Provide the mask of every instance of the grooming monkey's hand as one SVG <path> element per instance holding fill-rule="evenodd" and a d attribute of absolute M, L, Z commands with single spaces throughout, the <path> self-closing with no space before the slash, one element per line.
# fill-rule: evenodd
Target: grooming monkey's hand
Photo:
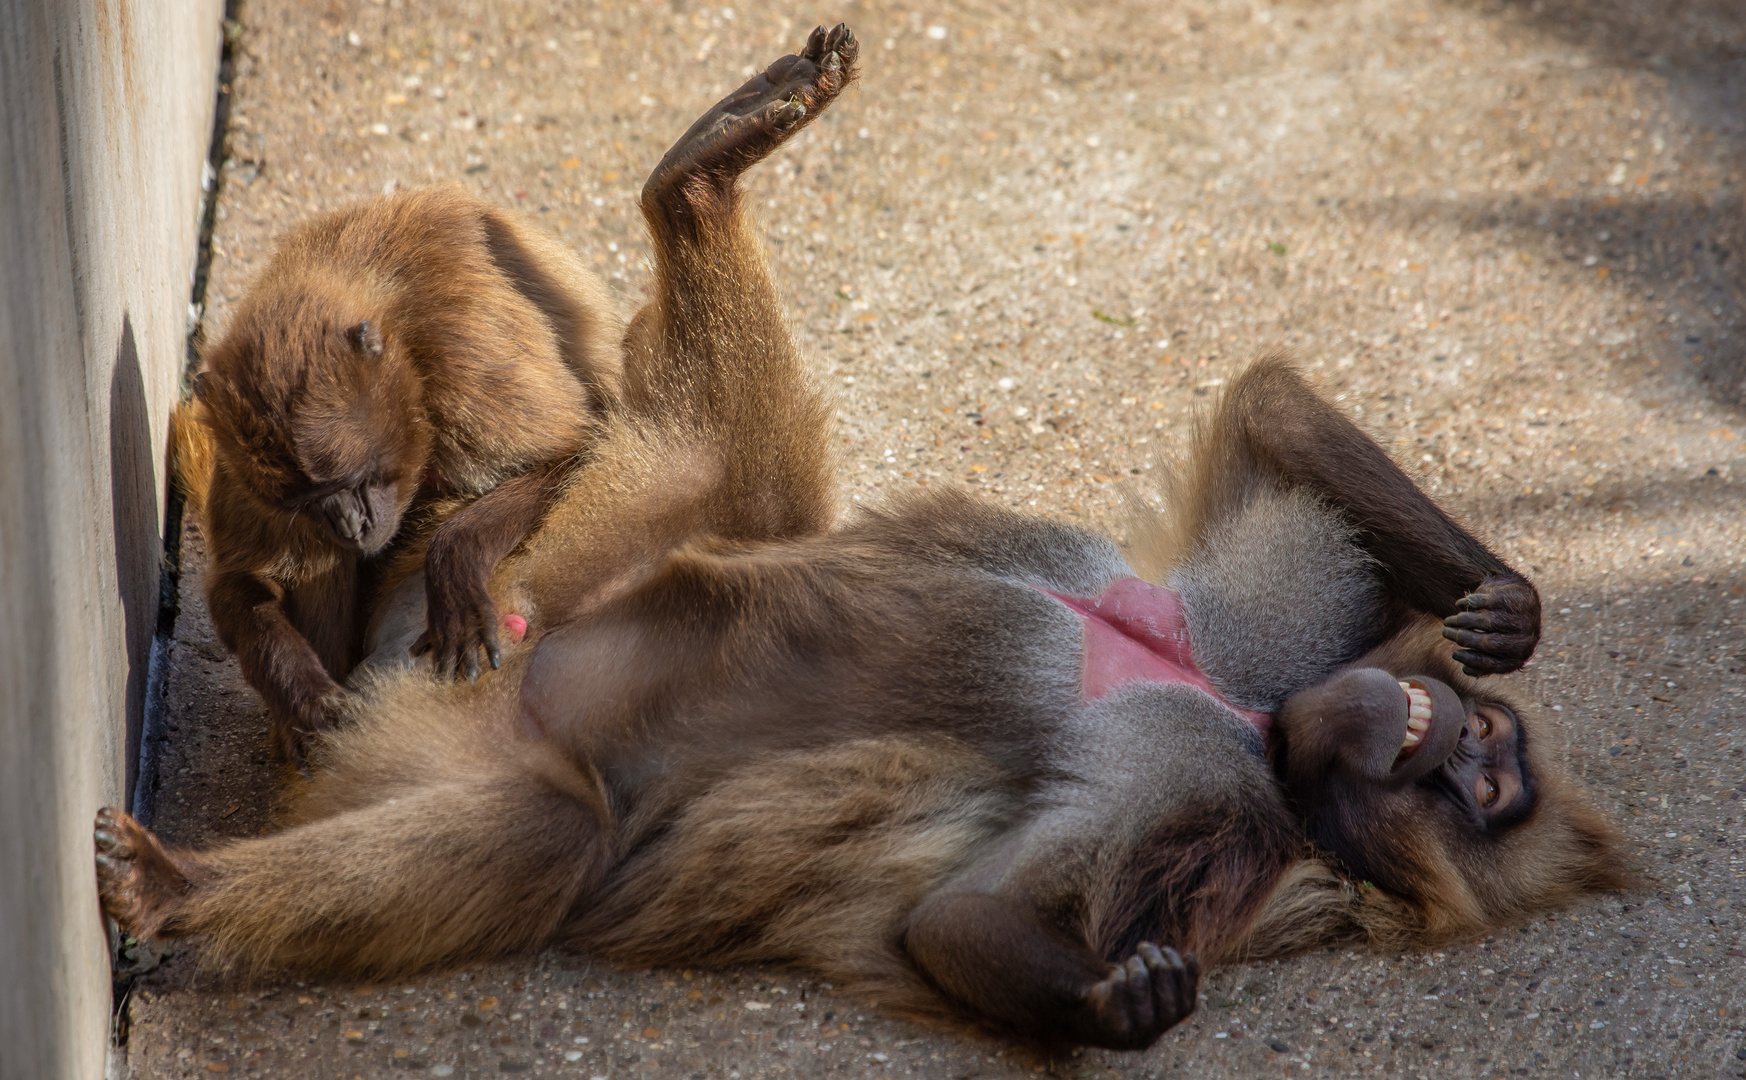
<path fill-rule="evenodd" d="M 316 735 L 339 724 L 351 692 L 327 678 L 322 684 L 309 687 L 288 709 L 289 715 L 283 723 L 275 723 L 273 733 L 286 760 L 295 767 L 302 768 L 305 763 L 308 750 Z"/>
<path fill-rule="evenodd" d="M 479 655 L 482 650 L 492 670 L 500 667 L 501 657 L 497 631 L 499 623 L 497 607 L 488 590 L 488 572 L 455 564 L 441 556 L 433 545 L 426 564 L 427 628 L 410 649 L 413 656 L 430 655 L 434 671 L 439 678 L 463 675 L 472 683 L 480 672 Z"/>
<path fill-rule="evenodd" d="M 1518 574 L 1488 576 L 1473 592 L 1457 602 L 1457 613 L 1444 621 L 1443 636 L 1462 647 L 1452 654 L 1468 676 L 1478 676 L 1508 673 L 1519 669 L 1531 658 L 1539 641 L 1541 626 L 1540 599 L 1533 585 Z"/>
<path fill-rule="evenodd" d="M 1193 953 L 1181 957 L 1174 949 L 1141 942 L 1132 958 L 1111 968 L 1109 975 L 1086 992 L 1079 1032 L 1088 1043 L 1112 1049 L 1142 1049 L 1152 1044 L 1161 1034 L 1190 1015 L 1196 1009 L 1201 966 Z"/>

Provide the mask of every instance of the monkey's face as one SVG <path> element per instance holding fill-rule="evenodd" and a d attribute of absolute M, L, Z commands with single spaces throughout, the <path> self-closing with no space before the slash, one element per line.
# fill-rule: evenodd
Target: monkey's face
<path fill-rule="evenodd" d="M 260 500 L 275 509 L 303 515 L 339 547 L 370 556 L 388 546 L 416 492 L 429 454 L 429 437 L 421 403 L 420 385 L 408 359 L 367 320 L 342 328 L 325 326 L 286 340 L 257 340 L 212 362 L 196 388 L 215 426 L 227 464 Z"/>
<path fill-rule="evenodd" d="M 1461 693 L 1436 678 L 1359 666 L 1288 698 L 1277 717 L 1282 744 L 1280 770 L 1290 792 L 1305 814 L 1312 840 L 1336 856 L 1351 874 L 1411 899 L 1448 886 L 1446 867 L 1481 861 L 1535 814 L 1539 791 L 1527 751 L 1526 731 L 1516 710 L 1496 699 Z"/>

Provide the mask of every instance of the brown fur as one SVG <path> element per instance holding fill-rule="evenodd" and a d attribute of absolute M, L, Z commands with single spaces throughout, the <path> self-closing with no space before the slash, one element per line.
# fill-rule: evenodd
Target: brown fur
<path fill-rule="evenodd" d="M 370 581 L 383 576 L 376 555 L 405 547 L 427 572 L 430 624 L 426 638 L 439 670 L 476 667 L 476 648 L 496 656 L 496 611 L 485 584 L 492 567 L 528 534 L 594 440 L 600 419 L 619 395 L 619 326 L 603 287 L 559 243 L 456 187 L 440 187 L 376 199 L 316 219 L 290 234 L 243 300 L 222 340 L 206 351 L 196 404 L 178 410 L 176 430 L 181 476 L 213 550 L 207 593 L 216 628 L 270 708 L 282 747 L 295 760 L 307 735 L 332 723 L 344 679 L 360 656 Z M 363 523 L 355 539 L 337 530 L 347 508 Z"/>
<path fill-rule="evenodd" d="M 953 493 L 922 496 L 836 523 L 824 406 L 782 326 L 771 285 L 737 207 L 737 174 L 817 114 L 853 76 L 854 40 L 840 27 L 753 79 L 692 128 L 655 171 L 643 196 L 659 267 L 656 292 L 629 334 L 625 401 L 531 543 L 499 567 L 494 586 L 527 597 L 534 629 L 501 669 L 470 687 L 403 670 L 372 677 L 345 724 L 323 735 L 296 824 L 278 834 L 141 862 L 135 828 L 113 815 L 98 824 L 99 879 L 107 910 L 125 925 L 202 937 L 208 963 L 249 972 L 316 971 L 373 979 L 559 942 L 631 964 L 795 963 L 906 1015 L 1004 1028 L 1040 1042 L 1142 1047 L 1194 1009 L 1200 957 L 1209 963 L 1361 939 L 1387 949 L 1441 943 L 1614 884 L 1611 833 L 1547 761 L 1532 758 L 1536 797 L 1519 818 L 1472 827 L 1458 805 L 1402 822 L 1399 799 L 1439 799 L 1435 792 L 1337 777 L 1332 752 L 1292 724 L 1294 702 L 1375 672 L 1445 680 L 1445 703 L 1497 700 L 1456 668 L 1438 633 L 1462 614 L 1483 613 L 1503 630 L 1450 625 L 1479 665 L 1515 666 L 1539 614 L 1511 570 L 1444 515 L 1282 363 L 1262 363 L 1235 384 L 1199 447 L 1172 574 L 1210 574 L 1207 543 L 1232 547 L 1226 569 L 1276 550 L 1242 531 L 1302 519 L 1379 585 L 1320 603 L 1375 606 L 1350 641 L 1304 641 L 1225 611 L 1262 648 L 1316 653 L 1282 708 L 1269 759 L 1257 732 L 1200 690 L 1150 683 L 1084 701 L 1079 618 L 1041 590 L 1090 597 L 1131 572 L 1107 539 Z M 1393 713 L 1357 701 L 1341 731 L 1394 757 L 1406 719 L 1401 691 Z M 1331 831 L 1312 796 L 1338 782 L 1365 796 L 1378 815 Z M 1356 879 L 1315 835 L 1391 862 L 1401 885 L 1389 893 Z M 1356 469 L 1327 471 L 1292 461 L 1292 440 L 1310 436 Z M 1245 516 L 1251 504 L 1284 491 L 1282 516 Z M 1434 566 L 1433 580 L 1406 582 L 1412 560 Z"/>

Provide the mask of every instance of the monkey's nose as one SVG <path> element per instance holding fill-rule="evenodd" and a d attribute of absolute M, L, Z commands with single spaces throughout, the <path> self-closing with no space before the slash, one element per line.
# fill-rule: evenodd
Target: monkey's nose
<path fill-rule="evenodd" d="M 340 538 L 356 544 L 362 540 L 366 526 L 366 520 L 363 508 L 356 500 L 348 495 L 334 496 L 325 501 L 326 516 L 335 532 Z"/>
<path fill-rule="evenodd" d="M 338 532 L 347 539 L 356 540 L 361 536 L 362 528 L 362 515 L 354 508 L 349 508 L 338 516 L 335 525 Z"/>

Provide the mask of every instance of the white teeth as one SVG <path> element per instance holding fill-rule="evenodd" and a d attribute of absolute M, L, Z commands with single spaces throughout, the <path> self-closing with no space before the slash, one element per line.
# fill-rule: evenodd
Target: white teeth
<path fill-rule="evenodd" d="M 1431 727 L 1432 711 L 1429 693 L 1423 689 L 1406 682 L 1398 683 L 1408 696 L 1409 708 L 1406 733 L 1402 746 L 1402 750 L 1410 750 L 1420 743 Z"/>

